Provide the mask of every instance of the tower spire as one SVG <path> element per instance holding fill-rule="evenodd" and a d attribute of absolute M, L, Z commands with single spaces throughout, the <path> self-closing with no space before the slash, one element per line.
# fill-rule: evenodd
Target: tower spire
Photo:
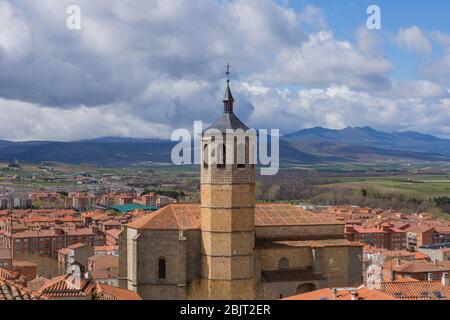
<path fill-rule="evenodd" d="M 225 96 L 223 101 L 224 103 L 224 113 L 233 113 L 233 107 L 234 99 L 231 92 L 230 85 L 230 71 L 231 67 L 229 63 L 228 62 L 226 66 L 227 86 Z"/>

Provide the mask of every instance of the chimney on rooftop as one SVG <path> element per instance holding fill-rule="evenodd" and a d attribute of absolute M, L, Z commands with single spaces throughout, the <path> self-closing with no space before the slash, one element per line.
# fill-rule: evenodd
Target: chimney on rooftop
<path fill-rule="evenodd" d="M 351 300 L 359 300 L 359 294 L 357 290 L 353 290 L 352 292 L 351 290 L 351 296 L 352 294 Z"/>
<path fill-rule="evenodd" d="M 450 280 L 449 273 L 443 273 L 442 280 L 442 285 L 445 286 L 450 286 Z"/>
<path fill-rule="evenodd" d="M 336 288 L 332 290 L 333 294 L 333 300 L 336 300 L 338 297 L 338 291 Z"/>
<path fill-rule="evenodd" d="M 435 259 L 434 261 L 434 265 L 437 266 L 439 265 L 439 263 L 438 259 Z"/>
<path fill-rule="evenodd" d="M 396 262 L 396 265 L 397 267 L 402 265 L 402 260 L 398 258 Z"/>

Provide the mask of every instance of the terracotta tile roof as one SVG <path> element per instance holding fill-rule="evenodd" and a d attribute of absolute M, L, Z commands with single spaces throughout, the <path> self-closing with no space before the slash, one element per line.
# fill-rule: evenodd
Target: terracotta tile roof
<path fill-rule="evenodd" d="M 362 247 L 363 244 L 356 242 L 352 242 L 345 239 L 334 239 L 303 241 L 274 241 L 267 239 L 256 239 L 256 244 L 257 248 L 261 248 L 288 247 L 311 247 L 315 248 L 324 247 L 332 247 L 353 246 Z"/>
<path fill-rule="evenodd" d="M 428 225 L 414 225 L 404 230 L 407 232 L 416 233 L 424 233 L 433 229 L 435 227 Z"/>
<path fill-rule="evenodd" d="M 450 227 L 448 226 L 435 226 L 434 228 L 437 233 L 447 234 L 450 233 Z"/>
<path fill-rule="evenodd" d="M 136 229 L 171 230 L 191 230 L 200 228 L 200 204 L 171 204 L 155 212 L 150 213 L 134 221 L 126 226 Z M 258 204 L 255 211 L 255 225 L 259 227 L 276 226 L 309 225 L 343 225 L 343 223 L 320 215 L 311 213 L 293 205 L 277 204 L 262 205 Z"/>
<path fill-rule="evenodd" d="M 53 230 L 49 229 L 45 229 L 47 230 L 27 230 L 15 233 L 11 237 L 17 239 L 24 238 L 38 238 L 42 237 L 63 236 L 63 235 L 56 234 Z M 75 229 L 67 228 L 63 228 L 65 231 L 67 236 L 81 236 L 85 235 L 85 236 L 97 234 L 90 228 L 83 228 Z"/>
<path fill-rule="evenodd" d="M 348 290 L 340 290 L 336 292 L 336 297 L 334 297 L 333 289 L 326 288 L 323 289 L 307 293 L 291 297 L 284 299 L 285 300 L 352 300 L 352 292 Z M 357 289 L 358 296 L 358 300 L 396 300 L 395 298 L 382 292 L 370 289 L 366 287 L 362 287 Z"/>
<path fill-rule="evenodd" d="M 383 268 L 391 269 L 396 272 L 413 273 L 437 272 L 450 271 L 450 261 L 438 262 L 437 265 L 433 262 L 415 261 L 402 261 L 400 265 L 397 265 L 397 261 L 395 259 L 387 262 L 383 264 Z"/>
<path fill-rule="evenodd" d="M 129 224 L 127 227 L 139 229 L 174 229 L 181 230 L 200 229 L 200 205 L 169 205 L 157 211 L 149 213 L 149 214 L 137 219 Z"/>
<path fill-rule="evenodd" d="M 32 280 L 27 283 L 27 288 L 33 291 L 37 291 L 50 281 L 50 280 L 41 276 L 37 276 L 36 278 Z"/>
<path fill-rule="evenodd" d="M 415 252 L 417 253 L 414 253 L 415 260 L 429 260 L 430 258 L 429 256 L 424 253 L 420 252 Z"/>
<path fill-rule="evenodd" d="M 116 239 L 118 239 L 119 236 L 122 231 L 121 230 L 113 229 L 111 230 L 109 230 L 105 231 L 105 234 L 107 234 L 111 236 Z"/>
<path fill-rule="evenodd" d="M 7 280 L 0 279 L 0 301 L 5 300 L 42 300 L 32 292 L 23 286 L 19 285 Z"/>
<path fill-rule="evenodd" d="M 422 260 L 417 258 L 420 257 L 415 253 L 404 250 L 395 251 L 391 250 L 382 249 L 369 247 L 370 246 L 366 246 L 364 250 L 365 255 L 366 254 L 380 254 L 386 258 L 413 258 L 416 260 Z"/>
<path fill-rule="evenodd" d="M 119 258 L 111 255 L 105 254 L 99 254 L 89 258 L 88 261 L 93 264 L 89 266 L 93 268 L 89 270 L 90 277 L 91 275 L 93 280 L 105 279 L 110 279 L 118 277 L 119 267 Z"/>
<path fill-rule="evenodd" d="M 88 258 L 88 260 L 96 263 L 96 265 L 101 266 L 108 266 L 117 264 L 118 267 L 118 258 L 108 254 L 102 253 L 103 254 L 98 254 Z"/>
<path fill-rule="evenodd" d="M 25 286 L 26 285 L 25 280 L 25 279 L 23 276 L 16 272 L 0 268 L 0 279 L 9 281 L 13 283 Z"/>
<path fill-rule="evenodd" d="M 127 290 L 103 284 L 97 284 L 95 288 L 96 295 L 98 300 L 125 300 L 129 301 L 136 300 L 142 300 L 142 298 L 136 293 L 132 291 Z"/>
<path fill-rule="evenodd" d="M 450 300 L 450 286 L 443 285 L 441 281 L 398 281 L 396 282 L 386 282 L 381 284 L 380 291 L 385 293 L 396 298 L 404 300 Z"/>
<path fill-rule="evenodd" d="M 68 249 L 75 250 L 86 246 L 86 244 L 80 243 L 76 243 L 67 247 Z"/>
<path fill-rule="evenodd" d="M 40 299 L 37 294 L 26 288 L 24 278 L 20 274 L 0 268 L 0 301 L 5 300 L 38 300 Z"/>
<path fill-rule="evenodd" d="M 94 285 L 85 279 L 77 280 L 73 277 L 69 275 L 64 275 L 55 278 L 51 280 L 40 289 L 39 292 L 42 296 L 48 299 L 52 299 L 79 298 L 83 299 L 87 298 L 91 295 Z"/>
<path fill-rule="evenodd" d="M 298 207 L 291 205 L 280 204 L 276 205 L 270 204 L 267 205 L 263 204 L 256 205 L 255 222 L 256 225 L 261 227 L 266 226 L 277 226 L 300 225 L 317 225 L 340 224 L 344 224 L 333 219 L 309 212 Z"/>
<path fill-rule="evenodd" d="M 119 226 L 122 224 L 119 221 L 115 220 L 111 220 L 104 222 L 103 225 L 108 226 Z"/>
<path fill-rule="evenodd" d="M 95 252 L 102 251 L 117 251 L 119 249 L 117 245 L 115 246 L 95 246 L 94 249 Z"/>

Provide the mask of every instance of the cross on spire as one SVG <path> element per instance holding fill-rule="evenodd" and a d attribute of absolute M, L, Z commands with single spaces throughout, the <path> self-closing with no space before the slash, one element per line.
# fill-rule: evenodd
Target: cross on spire
<path fill-rule="evenodd" d="M 234 100 L 231 92 L 230 85 L 230 71 L 231 67 L 229 63 L 227 63 L 226 68 L 227 82 L 227 86 L 225 96 L 223 101 L 224 103 L 224 112 L 227 113 L 233 113 L 233 106 Z"/>

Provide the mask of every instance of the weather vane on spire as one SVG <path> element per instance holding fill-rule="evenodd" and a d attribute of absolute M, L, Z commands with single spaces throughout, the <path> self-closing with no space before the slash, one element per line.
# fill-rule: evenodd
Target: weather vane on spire
<path fill-rule="evenodd" d="M 226 68 L 227 72 L 226 70 L 227 80 L 228 84 L 230 81 L 230 71 L 231 67 L 229 63 L 227 63 Z"/>

